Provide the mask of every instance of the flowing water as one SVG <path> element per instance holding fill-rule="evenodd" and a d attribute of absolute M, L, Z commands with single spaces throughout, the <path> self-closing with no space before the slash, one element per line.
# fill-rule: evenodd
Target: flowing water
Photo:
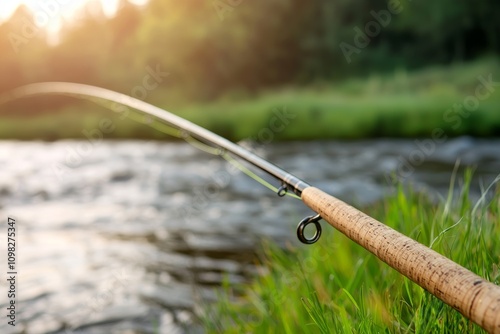
<path fill-rule="evenodd" d="M 203 332 L 194 322 L 203 305 L 217 298 L 217 288 L 225 276 L 233 283 L 245 281 L 255 273 L 254 258 L 262 237 L 280 243 L 291 242 L 296 244 L 295 229 L 297 222 L 310 213 L 299 200 L 282 198 L 232 168 L 224 161 L 197 150 L 184 143 L 125 141 L 106 141 L 92 144 L 84 141 L 61 141 L 52 143 L 34 142 L 0 142 L 0 239 L 5 240 L 7 217 L 15 217 L 17 224 L 17 325 L 14 332 L 5 319 L 8 287 L 4 277 L 0 281 L 1 332 L 54 333 L 166 333 Z M 297 176 L 350 203 L 366 205 L 380 199 L 390 191 L 390 179 L 395 176 L 426 191 L 436 199 L 446 194 L 455 162 L 460 159 L 462 167 L 475 165 L 474 190 L 476 197 L 500 172 L 500 140 L 479 140 L 463 137 L 438 145 L 430 141 L 383 140 L 348 142 L 305 142 L 273 144 L 256 148 L 258 153 Z M 7 270 L 6 255 L 1 255 L 0 272 L 5 277 Z M 6 254 L 3 240 L 1 251 Z"/>

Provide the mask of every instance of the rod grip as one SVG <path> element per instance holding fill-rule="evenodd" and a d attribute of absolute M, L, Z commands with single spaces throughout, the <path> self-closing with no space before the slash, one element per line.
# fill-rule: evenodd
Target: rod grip
<path fill-rule="evenodd" d="M 342 201 L 314 187 L 309 187 L 302 191 L 302 200 L 306 205 L 317 213 L 332 226 L 369 251 L 393 268 L 444 302 L 457 310 L 463 315 L 483 328 L 490 333 L 500 334 L 500 287 L 482 278 L 447 258 L 425 246 L 385 225 Z"/>

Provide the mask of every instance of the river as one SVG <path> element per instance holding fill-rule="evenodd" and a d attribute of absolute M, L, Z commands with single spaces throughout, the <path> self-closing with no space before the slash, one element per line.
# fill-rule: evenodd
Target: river
<path fill-rule="evenodd" d="M 245 281 L 255 273 L 254 256 L 262 237 L 280 243 L 291 242 L 298 245 L 295 236 L 296 224 L 309 212 L 299 200 L 281 197 L 230 167 L 225 161 L 202 152 L 185 143 L 126 141 L 105 141 L 92 144 L 83 141 L 33 142 L 2 141 L 0 145 L 0 230 L 5 240 L 7 217 L 15 218 L 17 227 L 16 266 L 18 271 L 15 331 L 4 318 L 0 323 L 0 332 L 51 333 L 169 333 L 204 332 L 194 321 L 204 304 L 217 298 L 217 288 L 225 275 L 234 283 Z M 256 147 L 257 153 L 310 183 L 355 205 L 369 205 L 391 192 L 391 179 L 395 177 L 424 191 L 437 200 L 446 194 L 456 161 L 460 160 L 459 177 L 466 166 L 475 166 L 473 193 L 475 197 L 500 174 L 500 140 L 485 140 L 463 137 L 438 144 L 428 140 L 398 140 L 386 139 L 350 142 L 336 141 L 279 143 Z M 0 288 L 0 308 L 7 308 L 7 281 L 2 278 Z M 1 255 L 0 267 L 3 278 L 7 271 L 6 256 Z M 2 241 L 2 255 L 7 251 Z"/>

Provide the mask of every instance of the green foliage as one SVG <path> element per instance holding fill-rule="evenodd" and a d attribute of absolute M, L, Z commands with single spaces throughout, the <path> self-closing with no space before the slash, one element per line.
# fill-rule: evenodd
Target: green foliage
<path fill-rule="evenodd" d="M 98 85 L 128 93 L 143 81 L 146 66 L 159 66 L 172 74 L 168 84 L 152 93 L 147 99 L 152 101 L 160 95 L 164 101 L 205 101 L 214 99 L 233 91 L 256 92 L 268 88 L 299 83 L 309 83 L 320 79 L 337 80 L 359 75 L 365 76 L 374 73 L 468 60 L 487 54 L 498 54 L 500 50 L 500 23 L 498 19 L 500 4 L 497 0 L 463 1 L 457 3 L 451 0 L 432 2 L 397 0 L 330 1 L 326 0 L 307 2 L 296 0 L 264 1 L 248 1 L 150 0 L 144 8 L 137 7 L 125 0 L 121 0 L 118 14 L 110 20 L 92 3 L 85 13 L 64 27 L 60 43 L 54 46 L 47 44 L 45 31 L 38 29 L 34 37 L 25 35 L 26 22 L 33 22 L 33 15 L 22 6 L 11 19 L 0 26 L 0 44 L 2 52 L 0 56 L 0 91 L 25 83 L 46 80 L 73 81 Z M 381 25 L 378 33 L 365 36 L 363 43 L 358 41 L 356 29 L 365 33 L 370 22 Z M 340 43 L 346 43 L 357 49 L 348 65 Z M 386 16 L 387 24 L 375 23 L 380 15 Z M 388 11 L 395 3 L 400 11 L 393 13 Z M 17 43 L 12 42 L 13 34 L 17 36 Z"/>
<path fill-rule="evenodd" d="M 250 138 L 264 142 L 268 140 L 327 139 L 337 138 L 352 139 L 371 137 L 431 137 L 434 129 L 443 129 L 444 135 L 450 137 L 459 135 L 494 136 L 499 134 L 500 124 L 500 89 L 496 88 L 488 98 L 480 101 L 478 109 L 463 117 L 454 115 L 450 122 L 445 116 L 455 103 L 462 103 L 467 96 L 473 96 L 479 84 L 478 75 L 486 77 L 491 73 L 493 79 L 500 77 L 500 65 L 496 59 L 484 59 L 472 63 L 443 68 L 437 67 L 409 73 L 398 71 L 391 75 L 373 75 L 366 79 L 352 79 L 336 85 L 322 83 L 306 88 L 285 88 L 261 94 L 255 97 L 225 97 L 211 103 L 178 106 L 175 113 L 234 141 Z M 82 138 L 82 130 L 96 128 L 100 119 L 116 116 L 108 110 L 104 111 L 93 104 L 86 103 L 79 106 L 69 106 L 57 113 L 26 117 L 2 117 L 0 124 L 0 138 L 42 139 Z M 107 139 L 132 137 L 147 139 L 168 139 L 169 137 L 144 125 L 120 118 L 115 122 L 116 130 L 105 135 Z M 272 127 L 274 114 L 285 109 L 291 116 L 288 122 L 272 133 L 272 138 L 265 137 L 265 129 Z M 160 99 L 156 104 L 169 110 L 168 104 Z"/>
<path fill-rule="evenodd" d="M 464 318 L 460 314 L 405 278 L 343 235 L 326 228 L 325 235 L 316 245 L 280 249 L 271 242 L 264 242 L 260 273 L 251 284 L 242 286 L 226 284 L 217 303 L 207 307 L 203 322 L 207 329 L 212 333 L 395 333 L 484 333 L 481 329 Z M 495 191 L 490 189 L 477 203 L 471 203 L 468 191 L 472 174 L 469 170 L 465 175 L 461 192 L 458 198 L 453 198 L 452 187 L 447 201 L 436 204 L 429 201 L 425 195 L 405 190 L 399 185 L 396 192 L 382 203 L 365 211 L 386 224 L 426 245 L 496 284 L 500 284 L 500 245 L 497 241 L 500 236 L 500 221 L 498 213 L 500 202 L 500 187 Z"/>
<path fill-rule="evenodd" d="M 492 0 L 468 1 L 457 4 L 449 0 L 433 3 L 401 0 L 401 13 L 392 15 L 388 24 L 352 57 L 353 61 L 348 65 L 339 45 L 344 42 L 355 46 L 355 28 L 365 29 L 367 23 L 375 20 L 373 12 L 383 13 L 393 1 L 325 1 L 307 2 L 295 0 L 265 1 L 233 1 L 226 11 L 221 12 L 214 8 L 214 1 L 198 1 L 150 0 L 143 9 L 123 0 L 116 16 L 108 19 L 97 10 L 89 11 L 64 28 L 59 45 L 48 45 L 43 29 L 30 39 L 22 36 L 24 24 L 33 16 L 22 6 L 10 20 L 0 26 L 0 92 L 27 83 L 41 81 L 71 81 L 98 85 L 134 96 L 186 116 L 197 123 L 234 140 L 255 136 L 269 125 L 273 110 L 285 107 L 297 116 L 285 130 L 274 134 L 274 139 L 294 139 L 431 136 L 433 128 L 441 128 L 449 135 L 498 136 L 500 125 L 498 89 L 470 115 L 449 122 L 443 118 L 454 103 L 460 103 L 475 91 L 478 76 L 491 74 L 497 83 L 500 73 L 498 59 L 500 21 L 496 19 L 500 3 Z M 52 97 L 33 98 L 1 106 L 0 137 L 5 138 L 24 138 L 55 139 L 81 136 L 81 124 L 89 124 L 101 117 L 76 99 Z M 163 138 L 161 134 L 144 131 L 143 127 L 125 122 L 106 138 L 122 138 L 128 134 L 144 138 Z M 144 90 L 144 83 L 151 69 L 170 73 L 151 89 Z M 11 43 L 12 33 L 25 38 L 15 49 Z M 465 64 L 458 61 L 473 59 L 483 54 L 491 55 Z M 411 72 L 407 69 L 425 65 L 426 69 Z M 434 64 L 452 64 L 448 70 Z"/>

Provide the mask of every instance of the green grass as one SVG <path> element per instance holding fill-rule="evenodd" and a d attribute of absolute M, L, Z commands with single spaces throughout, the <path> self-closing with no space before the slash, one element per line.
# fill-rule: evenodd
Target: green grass
<path fill-rule="evenodd" d="M 500 84 L 489 97 L 479 103 L 479 108 L 462 118 L 459 127 L 456 120 L 449 122 L 444 119 L 445 113 L 456 103 L 463 103 L 468 96 L 473 96 L 479 83 L 477 77 L 492 74 L 493 81 L 500 82 L 500 61 L 493 59 L 488 59 L 474 63 L 432 68 L 412 73 L 401 71 L 385 76 L 375 75 L 365 78 L 352 80 L 335 85 L 325 83 L 303 88 L 291 88 L 274 91 L 241 101 L 227 100 L 204 106 L 194 106 L 183 110 L 183 115 L 197 123 L 212 129 L 228 137 L 239 139 L 258 136 L 259 130 L 269 128 L 274 111 L 286 108 L 294 117 L 282 132 L 274 133 L 275 138 L 281 140 L 342 138 L 349 139 L 372 137 L 403 137 L 430 136 L 435 128 L 442 128 L 449 137 L 466 134 L 477 136 L 492 136 L 500 134 Z"/>
<path fill-rule="evenodd" d="M 264 242 L 260 273 L 248 285 L 232 285 L 226 282 L 217 303 L 207 306 L 203 322 L 209 333 L 456 333 L 484 333 L 479 327 L 464 318 L 457 312 L 402 276 L 356 244 L 326 225 L 325 234 L 316 245 L 308 246 L 279 248 L 271 242 Z M 401 232 L 419 241 L 496 284 L 500 284 L 500 186 L 490 191 L 483 201 L 471 203 L 468 191 L 472 173 L 467 170 L 460 196 L 454 199 L 450 196 L 439 204 L 431 203 L 424 194 L 404 191 L 400 186 L 393 196 L 389 197 L 380 204 L 364 211 Z"/>
<path fill-rule="evenodd" d="M 165 99 L 169 94 L 161 89 L 152 92 L 147 101 L 171 111 L 232 140 L 251 138 L 262 141 L 275 140 L 299 140 L 339 138 L 348 139 L 375 137 L 430 137 L 435 128 L 442 128 L 447 136 L 469 135 L 478 136 L 500 136 L 500 86 L 495 86 L 490 96 L 480 102 L 478 107 L 465 116 L 452 115 L 452 121 L 444 119 L 446 112 L 456 103 L 463 103 L 468 96 L 474 96 L 480 76 L 486 77 L 491 74 L 494 82 L 500 82 L 500 62 L 492 57 L 475 62 L 444 67 L 434 67 L 414 72 L 398 71 L 389 75 L 372 75 L 365 78 L 353 79 L 339 84 L 319 83 L 305 87 L 291 87 L 262 93 L 254 96 L 246 95 L 231 96 L 205 104 L 174 104 Z M 93 105 L 86 103 L 52 113 L 28 117 L 0 116 L 0 138 L 39 139 L 79 138 L 83 129 L 96 127 L 100 119 L 113 114 Z M 116 131 L 107 134 L 107 138 L 130 138 L 159 139 L 168 137 L 134 122 L 121 120 L 116 122 Z M 281 129 L 273 129 L 272 122 L 276 110 L 286 110 L 294 117 Z"/>

